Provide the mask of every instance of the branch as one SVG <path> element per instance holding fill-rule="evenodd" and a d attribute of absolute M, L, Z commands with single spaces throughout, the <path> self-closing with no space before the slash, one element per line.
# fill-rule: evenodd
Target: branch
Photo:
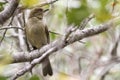
<path fill-rule="evenodd" d="M 120 33 L 112 47 L 110 54 L 111 54 L 112 58 L 117 56 L 117 52 L 118 46 L 120 39 Z"/>
<path fill-rule="evenodd" d="M 4 39 L 7 32 L 7 30 L 6 28 L 3 34 L 2 39 L 0 41 L 0 46 L 1 44 Z"/>
<path fill-rule="evenodd" d="M 18 73 L 13 76 L 11 80 L 15 80 L 19 77 L 25 74 L 26 72 L 31 70 L 35 65 L 39 63 L 47 56 L 52 53 L 56 50 L 58 49 L 54 47 L 54 48 L 49 49 L 44 55 L 38 58 L 33 60 L 31 63 L 32 64 L 27 65 L 25 68 L 21 69 Z"/>
<path fill-rule="evenodd" d="M 79 28 L 82 30 L 83 29 L 84 29 L 88 22 L 95 17 L 95 14 L 91 14 L 91 15 L 81 22 L 81 24 Z"/>
<path fill-rule="evenodd" d="M 1 44 L 4 39 L 8 29 L 18 29 L 25 30 L 23 28 L 17 27 L 8 27 L 10 26 L 6 27 L 0 28 L 0 30 L 5 30 L 3 34 L 2 39 L 0 41 L 0 46 Z"/>
<path fill-rule="evenodd" d="M 55 32 L 49 30 L 49 34 L 50 33 L 62 36 L 62 34 Z"/>
<path fill-rule="evenodd" d="M 27 53 L 27 55 L 23 53 L 20 54 L 19 57 L 18 57 L 18 53 L 17 56 L 13 56 L 14 62 L 30 61 L 31 61 L 31 64 L 30 64 L 15 74 L 12 78 L 12 80 L 14 80 L 26 73 L 28 71 L 32 69 L 36 64 L 40 63 L 43 59 L 52 54 L 52 53 L 64 48 L 65 47 L 68 45 L 80 40 L 84 38 L 98 34 L 103 32 L 109 29 L 113 24 L 113 22 L 116 22 L 116 19 L 110 21 L 106 23 L 105 23 L 102 25 L 96 26 L 98 27 L 88 29 L 80 30 L 79 29 L 74 32 L 75 33 L 70 34 L 70 36 L 66 39 L 66 35 L 59 39 L 58 39 L 50 44 L 47 45 L 43 47 L 39 50 L 31 51 L 33 52 L 29 53 L 29 56 Z M 18 58 L 20 59 L 15 59 L 16 57 Z M 65 39 L 67 40 L 67 42 L 64 40 Z M 66 34 L 68 34 L 67 32 Z M 119 18 L 120 20 L 120 17 Z"/>
<path fill-rule="evenodd" d="M 44 2 L 38 5 L 28 8 L 29 9 L 36 7 L 42 7 L 47 5 L 54 4 L 56 2 L 60 0 L 53 0 L 49 2 Z M 15 15 L 20 13 L 24 11 L 26 8 L 25 6 L 20 6 L 22 7 L 18 7 L 14 14 Z M 16 0 L 18 1 L 20 0 Z M 13 16 L 13 18 L 14 18 L 14 17 Z M 12 20 L 11 19 L 11 21 L 12 21 Z M 11 22 L 10 21 L 10 23 L 11 23 Z"/>
<path fill-rule="evenodd" d="M 77 30 L 68 37 L 67 42 L 68 43 L 64 42 L 64 40 L 65 36 L 62 37 L 54 41 L 49 44 L 44 46 L 39 50 L 35 50 L 29 53 L 27 52 L 20 52 L 12 55 L 13 59 L 13 63 L 21 62 L 32 61 L 34 59 L 39 57 L 43 54 L 50 49 L 54 47 L 57 47 L 57 50 L 53 52 L 55 52 L 63 48 L 68 45 L 80 40 L 84 38 L 92 36 L 103 32 L 107 30 L 112 26 L 115 21 L 116 24 L 117 19 L 115 19 L 113 20 L 108 22 L 103 24 L 104 25 L 95 26 L 97 27 L 81 30 L 77 29 L 79 30 Z M 120 18 L 120 17 L 118 18 L 119 20 Z"/>
<path fill-rule="evenodd" d="M 17 7 L 19 3 L 19 0 L 11 0 L 8 6 L 6 7 L 5 8 L 1 13 L 0 11 L 0 24 L 4 24 L 4 22 L 12 16 Z"/>
<path fill-rule="evenodd" d="M 39 5 L 39 7 L 42 7 L 47 5 L 52 4 L 60 0 L 55 0 L 48 2 L 46 4 L 46 2 Z"/>
<path fill-rule="evenodd" d="M 100 79 L 98 80 L 104 80 L 104 79 L 109 72 L 111 68 L 115 65 L 119 63 L 119 57 L 117 55 L 117 51 L 120 39 L 120 33 L 116 40 L 112 46 L 111 53 L 110 51 L 111 57 L 111 59 L 107 62 L 111 62 L 109 64 L 105 66 L 101 72 L 99 77 Z M 112 61 L 113 61 L 113 62 L 112 63 Z"/>
<path fill-rule="evenodd" d="M 103 68 L 97 78 L 97 80 L 104 80 L 104 79 L 109 72 L 111 68 L 113 68 L 115 65 L 120 63 L 120 57 L 115 57 L 109 60 L 105 63 L 102 62 L 102 65 L 97 67 L 102 67 Z"/>
<path fill-rule="evenodd" d="M 0 30 L 12 29 L 18 29 L 25 30 L 23 28 L 17 27 L 8 27 L 10 26 L 6 27 L 0 28 Z"/>

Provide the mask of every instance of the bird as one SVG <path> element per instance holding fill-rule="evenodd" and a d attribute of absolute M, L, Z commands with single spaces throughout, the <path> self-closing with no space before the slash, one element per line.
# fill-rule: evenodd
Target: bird
<path fill-rule="evenodd" d="M 25 27 L 25 31 L 27 39 L 28 42 L 32 45 L 33 49 L 34 50 L 39 49 L 45 45 L 50 43 L 50 41 L 49 32 L 47 27 L 43 22 L 43 15 L 45 11 L 41 8 L 39 7 L 32 9 L 30 12 L 27 22 Z M 50 75 L 51 77 L 53 74 L 53 73 L 49 58 L 49 56 L 47 56 L 42 62 L 42 72 L 44 76 Z"/>

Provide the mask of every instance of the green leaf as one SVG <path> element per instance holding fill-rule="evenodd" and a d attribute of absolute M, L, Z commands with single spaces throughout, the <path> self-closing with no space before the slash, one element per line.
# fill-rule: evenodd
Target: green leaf
<path fill-rule="evenodd" d="M 96 19 L 100 22 L 104 22 L 112 18 L 112 16 L 110 12 L 106 7 L 109 1 L 107 0 L 100 0 L 99 2 L 101 6 L 99 8 L 95 9 Z"/>
<path fill-rule="evenodd" d="M 34 6 L 38 4 L 39 4 L 40 1 L 38 0 L 21 0 L 21 2 L 20 2 L 24 7 L 29 8 Z"/>
<path fill-rule="evenodd" d="M 52 41 L 53 40 L 56 38 L 56 34 L 52 33 L 50 33 L 50 37 Z"/>
<path fill-rule="evenodd" d="M 2 6 L 6 4 L 6 2 L 0 2 L 0 6 Z"/>
<path fill-rule="evenodd" d="M 7 80 L 7 78 L 3 76 L 0 76 L 0 80 Z"/>
<path fill-rule="evenodd" d="M 38 76 L 37 75 L 33 75 L 29 80 L 40 80 Z"/>
<path fill-rule="evenodd" d="M 89 42 L 89 41 L 85 43 L 85 46 L 88 48 L 92 45 L 91 42 Z"/>
<path fill-rule="evenodd" d="M 2 7 L 7 3 L 5 2 L 0 2 L 0 10 L 1 12 L 4 8 Z"/>
<path fill-rule="evenodd" d="M 106 8 L 105 7 L 108 3 L 109 0 L 99 0 L 100 3 L 102 8 Z"/>
<path fill-rule="evenodd" d="M 67 16 L 68 24 L 71 24 L 80 25 L 80 22 L 84 19 L 89 16 L 90 13 L 89 10 L 87 6 L 86 0 L 82 0 L 81 6 L 78 8 L 72 8 L 68 13 L 67 11 Z"/>

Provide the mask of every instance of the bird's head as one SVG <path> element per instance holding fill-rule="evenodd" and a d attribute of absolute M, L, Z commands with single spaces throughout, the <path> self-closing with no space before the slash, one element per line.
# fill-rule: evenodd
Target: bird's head
<path fill-rule="evenodd" d="M 44 18 L 43 17 L 44 10 L 42 8 L 38 7 L 33 9 L 32 9 L 30 13 L 29 18 L 36 17 L 40 19 Z"/>

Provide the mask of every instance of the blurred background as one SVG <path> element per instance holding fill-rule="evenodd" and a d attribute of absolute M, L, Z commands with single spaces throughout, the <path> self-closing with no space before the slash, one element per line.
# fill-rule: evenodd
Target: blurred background
<path fill-rule="evenodd" d="M 50 54 L 50 59 L 54 74 L 51 78 L 51 76 L 44 77 L 41 72 L 41 65 L 37 65 L 33 70 L 33 75 L 30 74 L 30 72 L 27 73 L 18 79 L 19 80 L 120 80 L 120 62 L 119 58 L 120 54 L 119 49 L 120 51 L 120 26 L 110 25 L 114 27 L 111 28 L 107 31 L 98 35 L 86 38 L 69 45 L 63 49 L 56 52 L 51 55 Z M 44 14 L 44 21 L 47 25 L 49 30 L 53 32 L 59 33 L 59 36 L 58 34 L 50 33 L 50 36 L 51 42 L 65 34 L 67 28 L 71 26 L 75 26 L 76 27 L 80 26 L 81 22 L 82 21 L 90 15 L 93 14 L 96 16 L 91 20 L 89 21 L 85 28 L 91 28 L 106 22 L 110 20 L 119 16 L 120 14 L 120 0 L 59 0 L 55 2 L 55 3 L 43 6 L 41 7 L 44 9 L 49 9 L 49 11 Z M 1 74 L 0 80 L 9 80 L 8 78 L 15 74 L 15 73 L 29 64 L 30 63 L 20 63 L 8 64 L 11 60 L 10 54 L 15 54 L 18 52 L 23 52 L 27 51 L 27 47 L 24 38 L 24 31 L 16 29 L 6 29 L 4 30 L 0 30 L 0 56 L 7 56 L 3 59 L 0 58 L 0 76 Z M 16 15 L 15 13 L 14 18 L 12 21 L 13 15 L 4 25 L 0 25 L 4 27 L 10 26 L 24 28 L 25 22 L 27 22 L 27 20 L 30 10 L 36 6 L 41 4 L 45 2 L 50 2 L 53 0 L 20 0 L 19 6 L 21 9 L 20 13 L 16 11 Z M 4 10 L 4 7 L 8 6 L 8 2 L 11 0 L 0 0 L 0 11 Z"/>

